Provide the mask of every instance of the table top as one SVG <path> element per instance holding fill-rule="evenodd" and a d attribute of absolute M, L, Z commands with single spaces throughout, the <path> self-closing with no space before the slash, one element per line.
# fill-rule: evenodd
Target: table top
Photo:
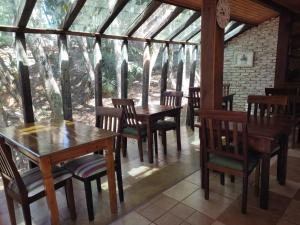
<path fill-rule="evenodd" d="M 137 116 L 138 115 L 151 115 L 161 113 L 167 112 L 173 110 L 181 109 L 181 107 L 168 106 L 162 105 L 149 105 L 148 107 L 144 107 L 140 106 L 135 107 Z"/>
<path fill-rule="evenodd" d="M 49 155 L 61 151 L 67 151 L 73 148 L 90 143 L 95 143 L 100 140 L 104 140 L 115 136 L 116 134 L 112 132 L 104 130 L 78 122 L 68 121 L 44 122 L 24 124 L 19 126 L 3 128 L 0 128 L 0 135 L 8 141 L 8 143 L 12 144 L 30 153 L 37 157 L 41 157 Z"/>

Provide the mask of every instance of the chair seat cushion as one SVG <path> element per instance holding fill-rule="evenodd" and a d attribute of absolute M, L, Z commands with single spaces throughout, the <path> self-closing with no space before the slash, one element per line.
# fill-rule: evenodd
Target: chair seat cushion
<path fill-rule="evenodd" d="M 35 168 L 28 171 L 21 175 L 23 181 L 27 189 L 29 198 L 44 191 L 44 187 L 43 178 L 41 172 L 39 168 Z M 54 181 L 55 185 L 70 178 L 72 178 L 72 174 L 67 170 L 63 168 L 58 167 L 54 167 L 52 170 L 52 174 Z M 19 190 L 15 181 L 12 181 L 10 185 L 9 183 L 9 188 L 13 190 L 14 192 L 19 193 Z"/>
<path fill-rule="evenodd" d="M 123 133 L 126 134 L 136 136 L 138 135 L 138 132 L 136 128 L 134 127 L 127 127 L 123 129 Z M 145 124 L 141 124 L 143 125 L 140 125 L 140 131 L 142 136 L 146 136 L 147 134 L 147 128 Z"/>
<path fill-rule="evenodd" d="M 232 169 L 242 171 L 243 169 L 243 162 L 238 160 L 214 154 L 211 153 L 209 156 L 209 162 L 217 165 L 222 167 L 226 167 Z M 249 172 L 253 170 L 257 164 L 260 158 L 259 154 L 256 153 L 251 151 L 248 155 L 248 170 Z"/>
<path fill-rule="evenodd" d="M 155 127 L 158 130 L 171 130 L 176 129 L 176 122 L 171 120 L 160 120 L 156 122 Z"/>
<path fill-rule="evenodd" d="M 107 170 L 106 167 L 106 162 L 105 158 L 101 155 L 97 154 L 93 154 L 91 155 L 87 155 L 73 160 L 65 164 L 64 167 L 68 170 L 73 173 L 73 175 L 84 179 L 105 171 Z"/>

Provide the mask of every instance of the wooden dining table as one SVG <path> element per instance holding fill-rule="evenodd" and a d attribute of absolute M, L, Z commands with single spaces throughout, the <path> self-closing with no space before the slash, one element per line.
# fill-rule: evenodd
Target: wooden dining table
<path fill-rule="evenodd" d="M 178 151 L 181 151 L 181 145 L 180 124 L 180 115 L 181 107 L 170 106 L 160 105 L 148 105 L 147 107 L 137 106 L 136 109 L 137 119 L 144 124 L 146 124 L 147 128 L 148 151 L 148 153 L 149 163 L 153 163 L 153 138 L 152 136 L 155 122 L 166 117 L 174 117 L 176 124 L 176 131 L 177 147 Z"/>
<path fill-rule="evenodd" d="M 94 152 L 99 149 L 104 149 L 105 151 L 109 192 L 110 206 L 111 211 L 113 214 L 117 213 L 117 203 L 115 177 L 114 158 L 113 154 L 114 150 L 114 141 L 116 134 L 112 132 L 100 129 L 77 122 L 67 121 L 61 121 L 59 122 L 47 122 L 24 124 L 19 126 L 3 128 L 0 129 L 0 136 L 4 139 L 6 143 L 10 145 L 15 149 L 26 156 L 32 161 L 38 165 L 41 171 L 44 181 L 47 201 L 51 217 L 51 221 L 52 225 L 56 225 L 60 224 L 59 217 L 59 212 L 56 198 L 52 173 L 52 167 L 57 164 L 86 154 Z"/>

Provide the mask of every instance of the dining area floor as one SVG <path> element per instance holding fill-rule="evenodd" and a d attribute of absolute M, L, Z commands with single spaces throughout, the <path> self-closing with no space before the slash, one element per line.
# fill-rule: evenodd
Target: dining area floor
<path fill-rule="evenodd" d="M 200 186 L 199 143 L 198 130 L 192 131 L 184 126 L 181 126 L 182 151 L 178 153 L 176 147 L 176 137 L 175 132 L 168 132 L 168 151 L 166 157 L 159 143 L 158 155 L 154 159 L 154 164 L 148 163 L 146 148 L 146 142 L 143 143 L 145 160 L 140 163 L 136 140 L 128 141 L 128 158 L 122 158 L 122 170 L 125 201 L 122 203 L 118 202 L 118 214 L 114 215 L 107 210 L 109 203 L 108 185 L 106 179 L 102 179 L 102 191 L 97 193 L 96 183 L 93 183 L 93 198 L 95 213 L 95 221 L 88 223 L 84 192 L 84 188 L 81 183 L 73 179 L 75 202 L 77 214 L 77 218 L 74 222 L 70 217 L 63 188 L 56 192 L 61 220 L 61 224 L 72 225 L 98 224 L 127 225 L 141 225 L 145 224 L 168 225 L 175 225 L 179 224 L 188 225 L 205 224 L 221 225 L 276 224 L 283 225 L 300 224 L 300 148 L 289 149 L 286 186 L 280 186 L 276 180 L 276 159 L 272 160 L 270 183 L 270 195 L 269 210 L 259 209 L 259 199 L 254 193 L 253 183 L 254 177 L 250 183 L 248 195 L 248 211 L 246 215 L 240 213 L 241 179 L 237 178 L 233 184 L 227 176 L 223 187 L 220 183 L 219 174 L 211 173 L 210 189 L 211 195 L 210 200 L 205 200 L 203 192 Z M 34 225 L 50 224 L 46 200 L 44 198 L 31 205 L 32 219 Z M 10 224 L 6 204 L 0 204 L 0 225 Z M 21 208 L 16 204 L 16 215 L 18 224 L 24 224 Z M 5 202 L 4 190 L 0 190 L 0 201 Z"/>

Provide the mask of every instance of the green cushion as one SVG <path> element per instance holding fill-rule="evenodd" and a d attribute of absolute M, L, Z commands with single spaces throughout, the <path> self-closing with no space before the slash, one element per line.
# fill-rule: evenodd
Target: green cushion
<path fill-rule="evenodd" d="M 167 120 L 160 120 L 156 122 L 155 126 L 157 130 L 169 130 L 176 129 L 176 123 L 175 121 Z"/>
<path fill-rule="evenodd" d="M 243 162 L 235 159 L 233 159 L 226 157 L 210 153 L 209 158 L 209 162 L 217 165 L 222 167 L 226 167 L 231 169 L 243 171 Z M 255 167 L 257 164 L 259 160 L 259 154 L 256 153 L 251 151 L 250 153 L 249 151 L 248 160 L 249 160 L 248 165 L 248 171 L 252 171 Z"/>
<path fill-rule="evenodd" d="M 136 136 L 138 135 L 137 129 L 133 127 L 127 127 L 123 129 L 123 133 L 126 134 Z M 147 134 L 146 126 L 142 125 L 140 127 L 140 131 L 142 136 L 146 136 Z"/>

